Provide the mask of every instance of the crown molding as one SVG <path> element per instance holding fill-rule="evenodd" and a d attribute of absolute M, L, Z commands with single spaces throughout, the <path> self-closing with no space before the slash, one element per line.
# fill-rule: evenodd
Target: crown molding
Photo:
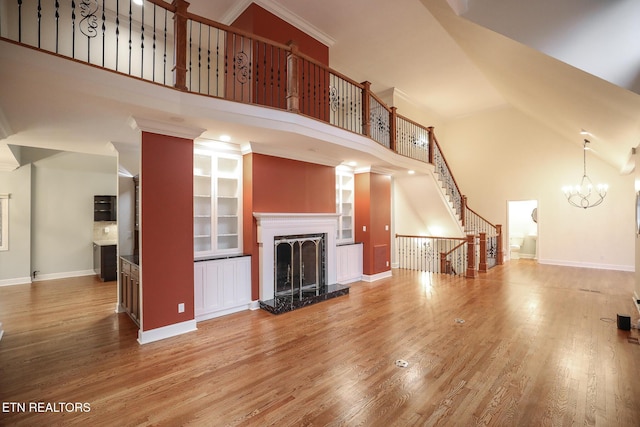
<path fill-rule="evenodd" d="M 157 120 L 131 116 L 129 119 L 129 124 L 132 129 L 152 133 L 193 140 L 201 135 L 206 131 L 206 129 L 180 125 Z"/>
<path fill-rule="evenodd" d="M 251 3 L 254 3 L 302 31 L 328 47 L 332 47 L 335 43 L 335 39 L 330 36 L 306 20 L 290 11 L 279 3 L 273 0 L 242 0 L 235 3 L 222 17 L 222 23 L 226 25 L 231 25 Z"/>

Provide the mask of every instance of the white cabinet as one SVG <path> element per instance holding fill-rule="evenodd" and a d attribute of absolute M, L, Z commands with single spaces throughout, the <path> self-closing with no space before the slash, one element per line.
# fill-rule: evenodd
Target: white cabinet
<path fill-rule="evenodd" d="M 240 155 L 212 153 L 202 150 L 194 150 L 194 251 L 196 257 L 209 255 L 230 254 L 238 254 L 242 252 L 242 159 Z"/>
<path fill-rule="evenodd" d="M 247 256 L 203 261 L 195 261 L 194 266 L 194 283 L 195 317 L 196 321 L 201 321 L 240 311 L 249 309 L 251 305 L 251 257 Z"/>
<path fill-rule="evenodd" d="M 338 225 L 337 243 L 350 243 L 354 241 L 354 176 L 353 172 L 337 169 L 336 172 L 336 213 L 340 214 Z"/>
<path fill-rule="evenodd" d="M 344 284 L 362 280 L 363 272 L 363 246 L 360 242 L 355 244 L 342 245 L 337 247 L 337 283 Z"/>

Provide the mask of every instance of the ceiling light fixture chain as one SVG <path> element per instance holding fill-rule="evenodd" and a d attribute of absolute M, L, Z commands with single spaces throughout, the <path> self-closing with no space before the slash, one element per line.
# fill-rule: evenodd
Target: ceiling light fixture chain
<path fill-rule="evenodd" d="M 603 201 L 607 193 L 608 185 L 604 184 L 598 184 L 596 187 L 594 193 L 594 186 L 587 173 L 586 153 L 588 149 L 587 145 L 591 142 L 584 138 L 583 151 L 583 175 L 580 184 L 575 186 L 567 186 L 563 187 L 563 191 L 569 203 L 573 206 L 585 209 L 600 205 Z"/>

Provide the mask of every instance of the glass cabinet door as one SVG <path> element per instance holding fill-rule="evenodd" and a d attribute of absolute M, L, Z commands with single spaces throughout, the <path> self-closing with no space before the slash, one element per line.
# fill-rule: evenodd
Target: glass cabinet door
<path fill-rule="evenodd" d="M 241 214 L 242 210 L 241 201 L 242 182 L 241 157 L 237 155 L 232 155 L 197 151 L 194 155 L 194 253 L 198 256 L 241 252 Z"/>
<path fill-rule="evenodd" d="M 336 212 L 340 215 L 338 223 L 338 233 L 337 238 L 339 243 L 352 243 L 354 239 L 353 227 L 354 221 L 354 176 L 352 172 L 337 170 L 336 175 Z"/>

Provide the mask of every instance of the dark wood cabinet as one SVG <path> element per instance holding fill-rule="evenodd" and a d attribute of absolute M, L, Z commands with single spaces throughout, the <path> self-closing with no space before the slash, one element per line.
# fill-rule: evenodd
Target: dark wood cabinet
<path fill-rule="evenodd" d="M 114 281 L 117 277 L 117 256 L 116 258 L 117 249 L 117 245 L 99 245 L 94 243 L 93 247 L 94 251 L 93 257 L 94 271 L 99 276 L 102 281 Z"/>
<path fill-rule="evenodd" d="M 104 195 L 95 195 L 94 198 L 94 221 L 117 221 L 117 200 L 116 196 Z"/>
<path fill-rule="evenodd" d="M 139 285 L 140 281 L 139 274 L 139 268 L 137 264 L 137 257 L 134 256 L 120 257 L 120 303 L 121 309 L 127 313 L 135 323 L 139 325 L 140 307 L 140 292 Z"/>

